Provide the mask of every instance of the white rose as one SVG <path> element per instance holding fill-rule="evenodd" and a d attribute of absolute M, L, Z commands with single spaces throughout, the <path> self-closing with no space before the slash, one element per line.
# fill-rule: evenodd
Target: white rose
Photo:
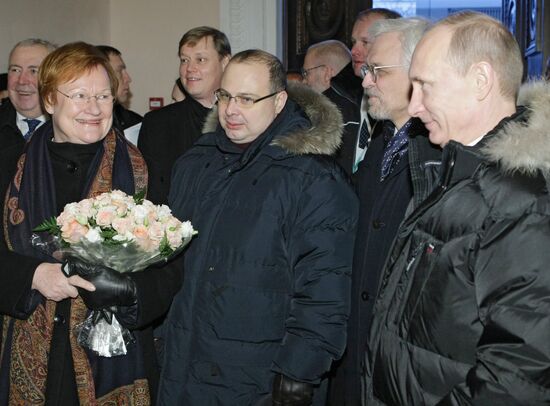
<path fill-rule="evenodd" d="M 93 243 L 101 242 L 103 239 L 101 236 L 99 227 L 95 227 L 88 230 L 84 237 L 90 242 Z"/>
<path fill-rule="evenodd" d="M 126 199 L 128 197 L 127 194 L 119 190 L 113 190 L 110 192 L 112 200 L 118 200 L 122 201 Z"/>
<path fill-rule="evenodd" d="M 138 205 L 132 208 L 132 214 L 134 218 L 135 223 L 138 224 L 143 224 L 145 219 L 146 218 L 147 218 L 149 212 L 148 209 L 141 205 Z"/>
<path fill-rule="evenodd" d="M 157 214 L 159 221 L 163 222 L 167 220 L 171 215 L 171 210 L 168 206 L 163 204 L 164 205 L 161 205 L 157 206 Z"/>
<path fill-rule="evenodd" d="M 74 215 L 78 214 L 80 211 L 80 207 L 79 209 L 78 203 L 73 202 L 73 203 L 66 204 L 64 208 L 64 213 Z"/>
<path fill-rule="evenodd" d="M 195 232 L 195 230 L 194 230 L 191 222 L 190 221 L 186 221 L 181 223 L 181 231 L 184 238 L 187 238 L 192 236 Z"/>

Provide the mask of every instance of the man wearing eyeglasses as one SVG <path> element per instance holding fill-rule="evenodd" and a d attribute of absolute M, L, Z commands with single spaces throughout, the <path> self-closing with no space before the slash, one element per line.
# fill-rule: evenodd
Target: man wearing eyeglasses
<path fill-rule="evenodd" d="M 357 16 L 352 31 L 352 46 L 351 50 L 353 67 L 356 76 L 362 79 L 361 67 L 365 64 L 372 44 L 372 40 L 369 35 L 369 28 L 377 21 L 381 19 L 396 19 L 401 18 L 400 14 L 394 11 L 383 8 L 372 8 L 361 11 Z M 363 96 L 360 100 L 360 124 L 359 129 L 353 150 L 353 172 L 356 172 L 359 164 L 363 159 L 370 142 L 371 138 L 376 131 L 376 122 L 369 116 L 366 98 Z"/>
<path fill-rule="evenodd" d="M 167 203 L 172 167 L 177 158 L 188 150 L 200 136 L 207 115 L 211 110 L 215 102 L 214 91 L 219 88 L 222 74 L 231 54 L 231 48 L 228 39 L 224 33 L 212 27 L 201 26 L 191 29 L 182 36 L 178 48 L 178 55 L 180 63 L 180 79 L 187 94 L 183 101 L 170 104 L 158 110 L 151 111 L 145 115 L 139 134 L 138 147 L 146 160 L 149 173 L 147 198 L 158 204 Z"/>
<path fill-rule="evenodd" d="M 206 133 L 175 164 L 169 199 L 169 203 L 176 216 L 192 220 L 200 235 L 186 250 L 184 285 L 175 298 L 163 328 L 166 355 L 162 369 L 159 405 L 325 405 L 326 386 L 325 375 L 334 360 L 340 357 L 344 349 L 349 299 L 351 264 L 357 209 L 356 198 L 340 167 L 328 156 L 335 153 L 341 138 L 341 115 L 335 106 L 316 92 L 301 84 L 287 85 L 283 66 L 276 57 L 261 50 L 249 50 L 236 54 L 228 64 L 216 94 L 217 110 L 210 115 L 205 126 Z"/>
<path fill-rule="evenodd" d="M 44 123 L 47 119 L 40 104 L 37 83 L 37 73 L 42 60 L 56 47 L 49 42 L 41 39 L 27 39 L 16 44 L 10 53 L 7 78 L 8 100 L 3 103 L 0 108 L 0 152 L 8 148 L 22 150 L 26 141 L 40 125 Z"/>
<path fill-rule="evenodd" d="M 413 207 L 401 225 L 380 279 L 369 339 L 365 378 L 364 405 L 550 405 L 549 375 L 550 365 L 550 206 L 548 158 L 550 154 L 550 86 L 544 81 L 530 83 L 520 92 L 524 66 L 522 48 L 503 23 L 481 13 L 466 11 L 453 14 L 437 22 L 423 37 L 414 51 L 409 73 L 413 88 L 409 108 L 410 115 L 421 119 L 429 133 L 430 141 L 442 147 L 441 175 L 435 179 L 420 179 L 431 192 L 428 198 Z M 411 154 L 411 169 L 422 164 Z"/>
<path fill-rule="evenodd" d="M 342 143 L 336 155 L 336 160 L 348 174 L 352 175 L 356 136 L 359 128 L 360 102 L 363 92 L 361 85 L 361 79 L 355 76 L 352 65 L 350 51 L 342 42 L 335 40 L 328 40 L 310 46 L 306 53 L 302 70 L 302 74 L 304 82 L 330 99 L 339 109 L 343 115 L 344 128 Z"/>
<path fill-rule="evenodd" d="M 381 131 L 372 138 L 370 145 L 356 175 L 356 187 L 360 202 L 360 212 L 354 254 L 352 281 L 352 302 L 348 333 L 347 353 L 338 375 L 346 378 L 340 380 L 346 388 L 344 397 L 332 403 L 342 405 L 359 405 L 361 400 L 360 393 L 361 374 L 364 369 L 364 356 L 378 282 L 388 251 L 413 196 L 413 184 L 411 175 L 419 168 L 409 168 L 408 154 L 411 149 L 416 153 L 428 154 L 436 163 L 439 158 L 439 148 L 430 147 L 426 136 L 427 132 L 421 121 L 410 116 L 408 108 L 411 83 L 408 77 L 408 70 L 414 48 L 428 26 L 428 21 L 416 18 L 378 20 L 369 30 L 372 43 L 366 62 L 362 67 L 363 85 L 368 103 L 369 114 L 377 121 Z M 413 137 L 417 143 L 411 146 Z"/>

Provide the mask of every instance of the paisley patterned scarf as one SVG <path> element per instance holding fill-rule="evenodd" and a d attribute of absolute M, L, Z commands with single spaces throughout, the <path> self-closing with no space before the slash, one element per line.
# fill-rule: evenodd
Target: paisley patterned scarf
<path fill-rule="evenodd" d="M 48 363 L 57 303 L 46 299 L 36 292 L 32 291 L 38 299 L 34 310 L 28 319 L 22 320 L 4 316 L 0 352 L 0 374 L 7 382 L 10 405 L 40 405 L 46 402 L 45 396 L 48 368 Z M 47 143 L 53 133 L 51 122 L 41 127 L 26 145 L 17 165 L 17 172 L 6 194 L 3 217 L 4 232 L 9 249 L 21 254 L 45 259 L 29 243 L 33 228 L 45 219 L 56 216 L 55 183 Z M 87 308 L 79 297 L 71 300 L 69 325 L 71 350 L 78 396 L 81 405 L 150 405 L 148 383 L 144 371 L 139 340 L 125 356 L 102 358 L 84 350 L 76 341 L 74 326 L 83 321 L 87 314 Z M 121 135 L 111 130 L 99 148 L 91 164 L 82 198 L 95 196 L 113 189 L 119 189 L 131 194 L 147 186 L 147 169 L 140 152 Z"/>

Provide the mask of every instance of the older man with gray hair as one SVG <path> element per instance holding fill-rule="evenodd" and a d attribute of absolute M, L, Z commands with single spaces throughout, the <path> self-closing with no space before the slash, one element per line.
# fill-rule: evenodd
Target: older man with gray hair
<path fill-rule="evenodd" d="M 451 15 L 440 21 L 425 34 L 415 49 L 409 73 L 413 86 L 409 114 L 422 120 L 432 142 L 444 148 L 438 178 L 415 178 L 416 183 L 425 184 L 430 194 L 420 205 L 415 205 L 401 225 L 382 274 L 373 313 L 367 355 L 364 404 L 411 405 L 550 405 L 550 271 L 550 195 L 548 190 L 550 145 L 549 119 L 550 87 L 545 81 L 532 86 L 525 102 L 528 107 L 516 105 L 523 69 L 522 52 L 515 38 L 501 22 L 480 13 L 464 12 Z M 422 163 L 413 160 L 411 169 Z"/>
<path fill-rule="evenodd" d="M 346 389 L 344 399 L 333 399 L 333 404 L 346 405 L 356 405 L 360 403 L 360 378 L 364 365 L 362 361 L 366 346 L 378 282 L 388 251 L 414 194 L 422 195 L 424 191 L 416 189 L 413 179 L 421 169 L 430 170 L 432 166 L 409 167 L 409 154 L 419 155 L 425 160 L 439 161 L 440 149 L 429 145 L 427 132 L 421 121 L 407 113 L 412 85 L 407 75 L 413 51 L 429 24 L 426 20 L 418 18 L 382 19 L 375 22 L 368 31 L 373 42 L 365 63 L 362 68 L 364 88 L 368 101 L 370 115 L 377 120 L 382 128 L 373 138 L 364 159 L 359 166 L 356 185 L 360 203 L 360 214 L 355 246 L 352 279 L 352 305 L 348 331 L 348 343 L 344 371 Z"/>
<path fill-rule="evenodd" d="M 9 56 L 7 80 L 8 101 L 3 102 L 0 108 L 0 152 L 7 148 L 13 148 L 22 149 L 26 140 L 31 136 L 35 129 L 46 121 L 46 117 L 41 107 L 37 84 L 37 73 L 42 60 L 57 47 L 46 40 L 32 38 L 21 41 L 12 48 Z"/>

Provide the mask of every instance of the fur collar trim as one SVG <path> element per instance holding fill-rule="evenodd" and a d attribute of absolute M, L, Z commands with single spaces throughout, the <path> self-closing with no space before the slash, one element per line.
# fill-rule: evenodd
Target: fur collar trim
<path fill-rule="evenodd" d="M 279 146 L 289 153 L 296 155 L 307 154 L 333 155 L 341 145 L 343 127 L 342 116 L 337 107 L 327 98 L 303 84 L 289 82 L 287 89 L 289 97 L 303 109 L 312 124 L 310 128 L 297 130 L 288 134 L 277 135 L 270 144 Z M 208 114 L 202 133 L 213 132 L 219 124 L 218 119 L 217 106 Z"/>
<path fill-rule="evenodd" d="M 527 109 L 527 120 L 515 120 L 508 123 L 489 140 L 483 151 L 491 161 L 499 162 L 503 170 L 511 172 L 517 171 L 530 174 L 540 170 L 546 174 L 550 174 L 550 83 L 543 81 L 534 81 L 523 85 L 518 96 L 518 105 L 524 105 Z"/>

